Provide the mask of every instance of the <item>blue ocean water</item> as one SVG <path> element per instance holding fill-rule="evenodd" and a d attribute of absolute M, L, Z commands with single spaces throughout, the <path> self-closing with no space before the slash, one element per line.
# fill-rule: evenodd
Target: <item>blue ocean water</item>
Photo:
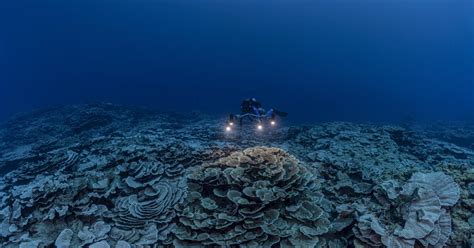
<path fill-rule="evenodd" d="M 112 247 L 350 247 L 474 247 L 474 0 L 63 0 L 2 0 L 0 4 L 0 248 L 35 247 L 39 248 Z M 242 99 L 256 97 L 264 106 L 250 99 L 240 112 Z"/>
<path fill-rule="evenodd" d="M 405 118 L 420 120 L 474 120 L 474 14 L 474 2 L 467 0 L 406 1 L 402 0 L 372 1 L 325 0 L 305 1 L 237 1 L 97 0 L 16 0 L 0 2 L 0 117 L 1 121 L 16 113 L 56 105 L 95 102 L 150 106 L 162 110 L 190 111 L 195 110 L 221 115 L 238 110 L 241 99 L 255 96 L 266 106 L 279 108 L 289 112 L 294 121 L 342 120 L 353 121 L 398 121 Z"/>

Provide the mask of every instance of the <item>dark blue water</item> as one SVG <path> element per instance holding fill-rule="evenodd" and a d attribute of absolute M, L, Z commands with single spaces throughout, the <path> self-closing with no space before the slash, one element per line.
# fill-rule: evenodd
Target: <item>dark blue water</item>
<path fill-rule="evenodd" d="M 238 111 L 241 98 L 256 97 L 267 107 L 276 107 L 290 112 L 292 119 L 300 121 L 337 120 L 362 121 L 397 121 L 407 117 L 418 120 L 465 120 L 474 118 L 474 2 L 469 0 L 421 1 L 392 0 L 382 1 L 320 1 L 255 1 L 103 0 L 15 0 L 0 2 L 0 120 L 19 112 L 48 106 L 95 101 L 151 106 L 163 110 L 196 110 L 223 115 L 230 111 Z"/>

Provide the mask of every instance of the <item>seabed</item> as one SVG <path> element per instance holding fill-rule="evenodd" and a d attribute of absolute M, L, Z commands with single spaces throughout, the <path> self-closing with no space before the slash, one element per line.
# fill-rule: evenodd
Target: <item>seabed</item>
<path fill-rule="evenodd" d="M 409 126 L 361 124 L 340 122 L 298 126 L 283 125 L 256 134 L 254 130 L 225 132 L 224 120 L 196 113 L 184 114 L 158 113 L 150 110 L 103 104 L 60 107 L 17 116 L 0 126 L 0 247 L 89 247 L 93 248 L 114 247 L 405 247 L 474 247 L 474 125 L 464 123 L 414 124 Z"/>

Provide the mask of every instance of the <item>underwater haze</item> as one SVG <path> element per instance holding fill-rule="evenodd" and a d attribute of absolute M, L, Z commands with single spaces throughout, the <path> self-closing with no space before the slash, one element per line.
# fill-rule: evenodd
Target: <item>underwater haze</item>
<path fill-rule="evenodd" d="M 76 103 L 107 102 L 118 104 L 148 106 L 165 111 L 198 111 L 221 115 L 238 111 L 241 99 L 255 96 L 266 107 L 274 107 L 287 111 L 293 121 L 398 121 L 403 119 L 424 120 L 473 120 L 474 114 L 474 2 L 467 0 L 406 1 L 402 0 L 371 1 L 316 0 L 312 1 L 233 1 L 95 0 L 17 0 L 0 2 L 0 119 L 4 120 L 14 114 L 40 108 Z"/>
<path fill-rule="evenodd" d="M 154 247 L 205 248 L 263 247 L 267 248 L 415 248 L 474 247 L 474 0 L 462 0 L 114 0 L 0 0 L 0 248 L 150 248 Z"/>

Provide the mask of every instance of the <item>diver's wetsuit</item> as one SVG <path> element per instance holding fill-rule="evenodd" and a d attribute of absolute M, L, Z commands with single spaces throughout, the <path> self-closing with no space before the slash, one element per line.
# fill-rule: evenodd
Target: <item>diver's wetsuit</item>
<path fill-rule="evenodd" d="M 259 110 L 262 106 L 260 102 L 259 102 L 254 98 L 250 98 L 252 99 L 247 99 L 242 102 L 241 107 L 241 113 L 244 114 L 252 113 L 253 114 L 260 115 Z"/>
<path fill-rule="evenodd" d="M 287 113 L 273 109 L 270 109 L 267 111 L 261 107 L 263 105 L 254 98 L 250 98 L 243 101 L 242 102 L 241 106 L 241 110 L 240 125 L 242 126 L 244 118 L 251 120 L 255 118 L 256 117 L 260 122 L 261 118 L 269 118 L 273 121 L 277 115 L 282 117 L 286 117 Z M 230 118 L 233 119 L 233 117 Z"/>

